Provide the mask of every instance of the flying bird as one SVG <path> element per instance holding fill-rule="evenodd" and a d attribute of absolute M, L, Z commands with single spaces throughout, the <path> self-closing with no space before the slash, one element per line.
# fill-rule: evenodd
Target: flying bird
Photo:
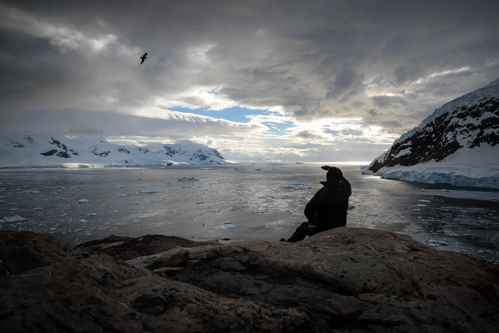
<path fill-rule="evenodd" d="M 145 59 L 147 59 L 147 53 L 146 53 L 141 57 L 140 57 L 142 60 L 140 64 L 144 63 Z"/>

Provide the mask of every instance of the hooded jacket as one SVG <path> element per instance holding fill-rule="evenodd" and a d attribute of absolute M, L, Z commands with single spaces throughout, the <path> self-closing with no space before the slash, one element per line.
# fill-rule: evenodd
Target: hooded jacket
<path fill-rule="evenodd" d="M 319 230 L 322 231 L 346 225 L 346 221 L 348 205 L 348 201 L 351 194 L 351 187 L 349 182 L 343 177 L 340 179 L 329 179 L 325 182 L 320 182 L 324 187 L 318 191 L 310 201 L 306 205 L 304 213 L 309 222 L 316 225 Z"/>

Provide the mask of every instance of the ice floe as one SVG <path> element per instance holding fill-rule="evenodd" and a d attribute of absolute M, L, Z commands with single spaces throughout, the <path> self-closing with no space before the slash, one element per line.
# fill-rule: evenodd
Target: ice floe
<path fill-rule="evenodd" d="M 27 218 L 24 218 L 18 215 L 13 215 L 15 216 L 6 217 L 2 218 L 7 222 L 17 222 L 27 220 Z"/>
<path fill-rule="evenodd" d="M 153 188 L 146 188 L 148 189 L 141 190 L 140 193 L 157 193 L 157 190 Z"/>
<path fill-rule="evenodd" d="M 55 191 L 61 191 L 66 189 L 62 186 L 54 186 L 56 187 L 51 187 L 50 190 Z"/>
<path fill-rule="evenodd" d="M 232 224 L 232 221 L 228 221 L 224 222 L 224 227 L 227 228 L 236 228 L 237 226 Z"/>
<path fill-rule="evenodd" d="M 86 203 L 90 201 L 91 200 L 85 199 L 81 199 L 77 202 L 80 203 Z"/>

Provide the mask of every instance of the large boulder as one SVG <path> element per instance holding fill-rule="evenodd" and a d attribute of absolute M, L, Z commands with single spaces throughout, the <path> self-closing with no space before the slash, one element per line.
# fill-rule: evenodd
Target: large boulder
<path fill-rule="evenodd" d="M 50 236 L 26 232 L 0 232 L 0 332 L 37 331 L 193 332 L 207 331 L 284 332 L 451 332 L 496 332 L 499 327 L 499 268 L 458 253 L 443 252 L 417 242 L 405 235 L 358 228 L 337 228 L 296 243 L 258 241 L 234 243 L 220 246 L 208 245 L 190 248 L 177 248 L 164 252 L 123 262 L 101 253 L 60 243 Z"/>

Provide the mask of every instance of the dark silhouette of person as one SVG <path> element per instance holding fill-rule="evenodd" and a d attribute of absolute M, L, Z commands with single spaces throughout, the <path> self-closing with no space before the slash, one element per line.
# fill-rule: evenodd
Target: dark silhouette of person
<path fill-rule="evenodd" d="M 145 54 L 141 57 L 140 58 L 142 59 L 140 64 L 144 63 L 144 62 L 147 58 L 147 53 L 143 53 Z"/>
<path fill-rule="evenodd" d="M 321 183 L 324 187 L 319 190 L 307 204 L 305 208 L 304 213 L 308 221 L 301 224 L 286 242 L 296 242 L 304 239 L 307 235 L 312 236 L 318 233 L 335 228 L 346 226 L 348 203 L 349 198 L 351 194 L 351 185 L 343 176 L 342 172 L 338 167 L 323 166 L 322 169 L 327 170 L 326 181 Z M 284 238 L 280 241 L 286 241 Z"/>

